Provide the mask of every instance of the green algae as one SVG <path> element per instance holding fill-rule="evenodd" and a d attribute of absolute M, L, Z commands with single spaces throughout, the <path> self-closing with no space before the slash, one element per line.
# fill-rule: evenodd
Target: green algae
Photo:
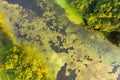
<path fill-rule="evenodd" d="M 82 14 L 75 8 L 74 7 L 69 5 L 66 0 L 57 0 L 57 3 L 63 8 L 64 8 L 68 18 L 69 18 L 69 20 L 76 24 L 82 24 L 83 22 Z"/>
<path fill-rule="evenodd" d="M 112 70 L 111 63 L 112 62 L 116 61 L 117 62 L 116 65 L 119 64 L 119 56 L 118 54 L 120 53 L 119 48 L 117 49 L 114 47 L 108 44 L 111 44 L 102 39 L 104 38 L 101 39 L 101 35 L 98 33 L 91 33 L 84 30 L 79 27 L 80 26 L 71 25 L 71 23 L 68 23 L 69 25 L 67 29 L 67 36 L 65 36 L 58 34 L 54 31 L 52 32 L 49 30 L 42 30 L 42 27 L 44 28 L 47 27 L 42 24 L 39 24 L 39 26 L 38 25 L 38 23 L 42 23 L 40 22 L 44 23 L 41 20 L 36 23 L 35 24 L 36 20 L 35 18 L 33 21 L 35 25 L 37 26 L 35 30 L 31 31 L 29 30 L 27 31 L 32 32 L 33 36 L 35 36 L 35 34 L 41 34 L 43 45 L 41 48 L 38 48 L 39 50 L 44 47 L 46 51 L 47 54 L 44 55 L 49 57 L 47 57 L 47 63 L 53 68 L 55 68 L 51 70 L 54 71 L 55 71 L 56 74 L 51 74 L 56 76 L 58 71 L 65 61 L 66 62 L 68 63 L 68 69 L 76 69 L 76 73 L 78 69 L 82 70 L 78 73 L 77 72 L 77 76 L 76 80 L 82 79 L 83 80 L 87 80 L 89 77 L 89 80 L 99 80 L 97 79 L 104 80 L 110 80 L 108 77 L 114 77 L 110 75 L 108 76 L 106 76 L 108 73 L 109 72 Z M 66 39 L 66 42 L 64 42 L 62 47 L 69 47 L 71 44 L 74 48 L 74 50 L 73 51 L 69 51 L 69 53 L 67 54 L 62 53 L 58 54 L 53 51 L 55 50 L 51 50 L 50 46 L 49 46 L 50 44 L 48 43 L 52 36 L 52 41 L 57 44 L 59 44 L 55 36 L 60 36 L 63 38 L 61 39 Z M 85 59 L 83 58 L 87 55 L 88 55 L 94 60 L 92 61 L 88 61 Z M 75 61 L 79 59 L 83 61 L 82 63 Z M 26 30 L 28 30 L 24 28 L 22 32 L 25 33 Z M 95 79 L 95 75 L 98 76 L 96 77 L 101 76 L 101 78 L 96 78 Z M 68 75 L 71 73 L 66 69 L 66 74 L 68 71 Z M 68 58 L 68 60 L 64 59 L 62 59 L 63 57 L 66 58 Z M 84 66 L 85 64 L 88 65 L 87 68 Z M 62 19 L 64 22 L 65 24 L 65 20 L 64 18 Z M 102 56 L 101 59 L 99 59 L 99 56 Z M 99 60 L 101 60 L 102 63 L 99 63 Z M 64 15 L 59 15 L 61 19 L 61 17 Z M 27 24 L 33 23 L 31 22 L 29 23 L 24 23 Z M 71 58 L 71 55 L 73 55 L 73 58 Z M 72 61 L 74 64 L 71 65 Z M 58 24 L 64 24 L 62 23 L 58 22 L 60 23 Z M 26 24 L 25 26 L 23 26 L 27 28 Z M 71 34 L 73 33 L 78 33 L 76 34 Z M 22 42 L 23 42 L 26 40 L 24 39 Z M 65 3 L 65 1 L 63 0 L 62 1 Z M 41 32 L 42 33 L 37 33 L 37 32 Z M 113 75 L 117 75 L 116 73 Z M 112 80 L 116 80 L 114 79 L 110 79 Z M 52 28 L 55 29 L 55 28 L 56 27 Z M 97 37 L 95 36 L 96 34 L 97 36 Z M 77 52 L 76 53 L 76 54 L 73 53 Z M 57 24 L 59 23 L 54 23 Z M 75 40 L 75 44 L 74 42 Z M 29 43 L 31 43 L 30 41 Z M 36 45 L 35 47 L 37 47 Z M 119 72 L 118 70 L 117 72 Z M 61 80 L 63 80 L 62 78 Z M 35 31 L 36 30 L 38 31 Z M 49 34 L 51 35 L 48 35 Z M 33 46 L 33 43 L 32 44 Z"/>

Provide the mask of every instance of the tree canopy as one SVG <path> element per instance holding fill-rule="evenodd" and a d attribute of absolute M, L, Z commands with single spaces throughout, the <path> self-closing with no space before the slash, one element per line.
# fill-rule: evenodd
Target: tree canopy
<path fill-rule="evenodd" d="M 120 27 L 120 14 L 119 16 L 120 12 L 120 4 L 119 0 L 98 0 L 100 1 L 96 0 L 76 0 L 72 1 L 68 0 L 67 1 L 73 4 L 71 5 L 78 9 L 80 13 L 82 13 L 83 18 L 84 22 L 84 25 L 87 29 L 96 30 L 108 32 L 112 31 Z"/>
<path fill-rule="evenodd" d="M 31 47 L 20 45 L 16 45 L 12 47 L 11 47 L 9 51 L 8 50 L 6 54 L 3 58 L 4 62 L 3 60 L 4 69 L 6 72 L 6 73 L 10 75 L 10 78 L 11 76 L 13 80 L 51 80 L 50 77 L 49 71 L 48 68 L 45 63 L 43 58 L 42 58 L 40 54 L 36 53 Z"/>

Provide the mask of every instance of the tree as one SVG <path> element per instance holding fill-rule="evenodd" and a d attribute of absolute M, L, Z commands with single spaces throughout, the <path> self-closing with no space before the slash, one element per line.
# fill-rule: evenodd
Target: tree
<path fill-rule="evenodd" d="M 77 20 L 75 20 L 73 21 L 73 18 L 72 18 L 72 20 L 70 19 L 72 22 L 76 23 L 76 22 L 83 26 L 84 28 L 92 31 L 99 31 L 99 32 L 102 32 L 108 40 L 114 44 L 114 42 L 115 42 L 116 45 L 119 46 L 120 43 L 120 40 L 119 37 L 117 37 L 117 36 L 119 36 L 120 33 L 120 22 L 119 21 L 120 21 L 120 15 L 119 15 L 120 14 L 120 1 L 119 0 L 100 0 L 98 1 L 98 0 L 65 0 L 66 1 L 66 5 L 69 6 L 69 8 L 71 8 L 71 11 L 73 8 L 77 10 L 76 12 L 75 11 L 72 11 L 73 13 L 71 15 L 77 16 L 76 17 L 73 17 L 76 18 Z M 78 19 L 76 17 L 78 17 L 78 15 L 75 15 L 75 13 L 77 12 L 77 14 L 79 14 L 79 16 L 81 16 L 81 19 L 82 21 L 79 20 L 79 22 L 78 22 Z M 118 34 L 116 34 L 116 36 L 115 36 L 116 37 L 116 41 L 114 41 L 115 40 L 115 38 L 112 36 L 113 35 L 112 33 L 117 32 Z M 63 7 L 64 9 L 67 10 L 67 8 L 66 7 Z M 68 17 L 69 18 L 69 16 Z M 59 1 L 59 0 L 58 0 Z M 62 2 L 62 1 L 61 1 Z M 117 43 L 117 44 L 116 43 Z"/>
<path fill-rule="evenodd" d="M 120 21 L 119 23 L 120 18 L 119 13 L 120 15 L 120 4 L 119 0 L 103 0 L 105 1 L 101 0 L 97 1 L 98 0 L 76 0 L 72 2 L 75 4 L 73 4 L 75 8 L 77 8 L 78 9 L 81 14 L 82 12 L 84 23 L 84 27 L 91 30 L 95 30 L 107 32 L 110 32 L 116 29 L 120 26 Z"/>
<path fill-rule="evenodd" d="M 44 59 L 42 58 L 40 54 L 36 53 L 33 48 L 23 45 L 16 45 L 12 47 L 11 47 L 4 56 L 3 60 L 4 60 L 2 64 L 4 68 L 4 70 L 9 76 L 10 74 L 10 78 L 11 76 L 13 80 L 51 80 L 50 72 L 49 72 L 48 68 L 45 63 Z"/>

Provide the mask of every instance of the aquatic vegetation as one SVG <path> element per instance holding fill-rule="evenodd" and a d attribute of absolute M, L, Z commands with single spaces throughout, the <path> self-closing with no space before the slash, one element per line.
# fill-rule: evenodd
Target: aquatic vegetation
<path fill-rule="evenodd" d="M 12 34 L 8 31 L 6 26 L 3 19 L 3 16 L 0 12 L 0 34 L 1 38 L 0 40 L 0 44 L 2 44 L 1 47 L 4 47 L 0 49 L 0 72 L 5 72 L 5 74 L 3 74 L 9 76 L 10 79 L 15 80 L 43 80 L 41 79 L 46 80 L 54 80 L 54 79 L 50 73 L 47 65 L 46 64 L 45 59 L 42 57 L 43 55 L 39 53 L 29 46 L 17 43 L 15 44 L 10 42 L 14 42 L 14 40 L 10 40 L 8 39 L 12 36 L 9 37 L 10 34 Z M 5 32 L 5 28 L 7 31 L 8 32 Z M 9 32 L 9 36 L 8 34 Z"/>
<path fill-rule="evenodd" d="M 79 11 L 77 9 L 70 5 L 69 4 L 66 0 L 56 0 L 59 5 L 63 8 L 64 8 L 67 16 L 73 23 L 78 24 L 83 24 L 84 23 L 83 20 L 81 12 L 80 14 Z"/>
<path fill-rule="evenodd" d="M 0 56 L 0 64 L 1 62 L 0 69 L 3 71 L 0 73 L 0 77 L 4 80 L 13 79 L 19 79 L 17 80 L 26 79 L 30 79 L 37 80 L 37 78 L 42 79 L 61 80 L 81 80 L 79 79 L 86 80 L 100 80 L 118 80 L 120 76 L 120 69 L 119 65 L 120 60 L 119 58 L 120 54 L 120 49 L 109 42 L 106 38 L 101 32 L 103 32 L 102 29 L 88 28 L 93 25 L 95 19 L 96 21 L 96 16 L 91 16 L 83 15 L 84 10 L 89 8 L 89 5 L 92 4 L 93 0 L 37 0 L 21 0 L 21 2 L 18 0 L 13 0 L 11 3 L 11 0 L 0 0 L 0 9 L 5 16 L 8 31 L 12 33 L 16 39 L 16 44 L 14 44 L 9 40 L 8 36 L 3 33 L 5 32 L 0 31 L 0 36 L 2 36 L 0 39 L 0 53 L 6 54 Z M 117 30 L 112 32 L 104 31 L 107 36 L 111 39 L 113 34 L 115 35 L 114 38 L 119 38 L 118 34 L 119 32 L 118 28 L 115 29 Z M 87 19 L 90 26 L 86 25 L 86 19 Z M 26 3 L 27 1 L 27 5 L 23 5 Z M 10 45 L 8 48 L 8 44 Z M 117 44 L 119 43 L 114 43 Z"/>
<path fill-rule="evenodd" d="M 55 48 L 54 49 L 52 49 L 52 45 L 54 44 L 49 43 L 52 39 L 52 41 L 55 45 L 56 48 L 57 45 L 58 51 L 58 53 L 61 53 L 61 49 L 62 50 L 64 49 L 68 51 L 69 52 L 68 48 L 72 46 L 73 45 L 68 45 L 62 48 L 61 42 L 62 44 L 65 42 L 61 41 L 64 40 L 64 37 L 61 37 L 64 35 L 65 37 L 66 33 L 67 26 L 67 22 L 64 18 L 64 21 L 59 20 L 61 19 L 61 16 L 59 16 L 60 18 L 56 18 L 56 14 L 55 16 L 54 11 L 51 11 L 51 3 L 50 6 L 45 4 L 46 4 L 46 0 L 45 2 L 39 2 L 38 5 L 43 9 L 44 9 L 44 13 L 41 16 L 41 17 L 34 15 L 32 11 L 28 13 L 29 10 L 27 10 L 16 4 L 16 7 L 14 4 L 4 3 L 0 6 L 4 13 L 7 17 L 9 23 L 9 27 L 8 27 L 13 34 L 16 38 L 18 43 L 22 44 L 26 44 L 32 46 L 30 47 L 34 47 L 40 51 L 40 53 L 43 53 L 45 58 L 47 59 L 47 64 L 51 68 L 49 69 L 51 73 L 52 71 L 52 75 L 56 78 L 57 73 L 60 69 L 60 67 L 64 64 L 65 56 L 60 57 L 61 54 L 60 55 L 56 55 Z M 42 8 L 41 4 L 42 5 L 43 4 L 45 5 L 44 8 Z M 15 13 L 11 11 L 15 11 L 17 13 Z M 58 41 L 57 41 L 59 38 L 60 36 L 60 40 Z M 53 69 L 51 69 L 55 66 L 57 66 Z M 62 51 L 64 53 L 67 51 Z M 53 58 L 49 57 L 52 56 L 53 56 Z M 6 14 L 9 13 L 9 15 Z M 16 16 L 11 16 L 14 15 Z M 14 17 L 17 16 L 16 18 Z M 52 35 L 47 35 L 50 34 Z M 59 63 L 57 62 L 60 61 Z M 3 0 L 2 2 L 4 2 Z"/>

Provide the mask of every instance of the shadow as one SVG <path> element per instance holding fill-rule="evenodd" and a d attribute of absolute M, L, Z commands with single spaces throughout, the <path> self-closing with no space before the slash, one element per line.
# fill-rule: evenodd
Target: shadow
<path fill-rule="evenodd" d="M 106 36 L 109 41 L 118 46 L 120 39 L 120 32 L 114 31 L 112 32 L 111 32 Z"/>
<path fill-rule="evenodd" d="M 7 0 L 8 3 L 13 4 L 18 4 L 24 8 L 28 10 L 32 10 L 34 12 L 36 12 L 34 13 L 38 16 L 41 16 L 42 15 L 44 11 L 38 6 L 37 5 L 35 1 L 36 0 Z"/>

